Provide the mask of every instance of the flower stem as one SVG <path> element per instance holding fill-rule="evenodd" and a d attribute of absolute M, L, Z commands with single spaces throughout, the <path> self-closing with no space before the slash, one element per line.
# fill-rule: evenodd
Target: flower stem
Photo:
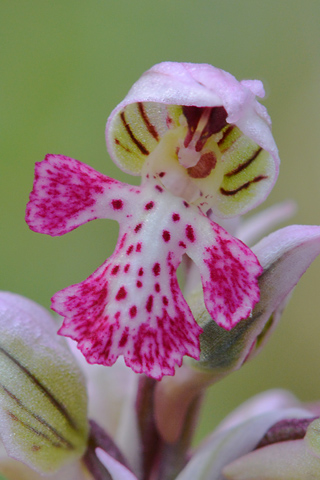
<path fill-rule="evenodd" d="M 159 452 L 159 448 L 161 443 L 160 437 L 155 424 L 153 401 L 154 395 L 154 390 L 157 383 L 154 379 L 144 376 L 142 376 L 139 381 L 138 391 L 136 403 L 136 408 L 141 441 L 141 456 L 142 480 L 149 480 L 156 464 Z"/>
<path fill-rule="evenodd" d="M 192 402 L 189 407 L 182 430 L 178 439 L 174 443 L 162 442 L 162 446 L 160 456 L 157 475 L 153 480 L 172 480 L 176 478 L 178 474 L 186 464 L 188 460 L 188 451 L 190 447 L 198 417 L 203 395 L 198 395 Z"/>

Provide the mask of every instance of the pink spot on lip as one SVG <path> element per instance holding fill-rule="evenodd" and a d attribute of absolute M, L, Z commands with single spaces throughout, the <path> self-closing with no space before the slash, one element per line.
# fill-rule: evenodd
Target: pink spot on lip
<path fill-rule="evenodd" d="M 189 204 L 185 201 L 183 201 L 184 206 L 187 208 L 189 208 Z"/>
<path fill-rule="evenodd" d="M 142 244 L 140 241 L 136 246 L 136 252 L 141 252 Z"/>
<path fill-rule="evenodd" d="M 137 308 L 134 304 L 130 309 L 129 311 L 131 319 L 132 318 L 134 318 L 136 316 L 137 312 Z"/>
<path fill-rule="evenodd" d="M 112 206 L 115 210 L 119 210 L 123 208 L 123 201 L 119 199 L 116 199 L 112 200 Z"/>
<path fill-rule="evenodd" d="M 117 266 L 114 266 L 111 272 L 112 275 L 116 275 L 118 273 L 119 269 L 119 265 L 115 265 Z"/>
<path fill-rule="evenodd" d="M 166 173 L 164 172 L 160 172 L 159 175 L 160 178 L 163 178 L 164 177 Z"/>
<path fill-rule="evenodd" d="M 124 287 L 122 287 L 124 286 L 120 287 L 119 291 L 117 292 L 116 299 L 118 301 L 122 300 L 126 298 L 127 293 Z"/>
<path fill-rule="evenodd" d="M 163 189 L 158 185 L 155 186 L 155 187 L 160 193 L 163 192 Z"/>
<path fill-rule="evenodd" d="M 136 284 L 138 288 L 141 288 L 142 287 L 142 283 L 139 279 Z"/>
<path fill-rule="evenodd" d="M 163 296 L 162 300 L 164 305 L 167 306 L 168 304 L 168 300 L 166 296 Z"/>
<path fill-rule="evenodd" d="M 142 227 L 142 224 L 141 223 L 137 225 L 136 226 L 134 230 L 136 234 Z"/>
<path fill-rule="evenodd" d="M 169 231 L 165 230 L 164 230 L 162 234 L 163 239 L 166 243 L 167 242 L 170 240 L 171 236 Z"/>
<path fill-rule="evenodd" d="M 134 245 L 130 245 L 127 250 L 126 254 L 129 255 L 132 253 L 134 247 L 132 246 Z"/>
<path fill-rule="evenodd" d="M 151 201 L 149 202 L 145 205 L 145 209 L 148 210 L 152 209 L 154 206 L 154 202 Z"/>
<path fill-rule="evenodd" d="M 160 287 L 159 283 L 156 283 L 155 286 L 155 290 L 156 292 L 160 292 Z"/>
<path fill-rule="evenodd" d="M 152 310 L 153 304 L 153 297 L 151 294 L 148 298 L 146 305 L 146 309 L 149 314 Z"/>
<path fill-rule="evenodd" d="M 195 241 L 195 237 L 193 227 L 191 225 L 187 225 L 186 228 L 186 235 L 189 240 L 191 241 L 189 242 L 193 242 Z"/>
<path fill-rule="evenodd" d="M 172 218 L 173 221 L 176 222 L 180 220 L 180 215 L 176 213 L 173 213 Z"/>
<path fill-rule="evenodd" d="M 129 329 L 126 327 L 119 342 L 119 347 L 124 347 L 127 342 L 128 338 Z"/>
<path fill-rule="evenodd" d="M 130 264 L 126 264 L 124 268 L 124 272 L 127 273 L 130 267 Z"/>
<path fill-rule="evenodd" d="M 124 244 L 127 234 L 125 233 L 121 239 L 120 243 L 119 244 L 119 249 L 122 249 L 124 245 Z"/>
<path fill-rule="evenodd" d="M 155 263 L 153 267 L 153 272 L 155 276 L 158 276 L 160 274 L 161 268 L 159 263 Z"/>
<path fill-rule="evenodd" d="M 179 244 L 180 247 L 185 248 L 186 248 L 186 244 L 184 242 L 180 241 Z"/>
<path fill-rule="evenodd" d="M 143 276 L 143 272 L 144 273 L 142 266 L 139 270 L 138 274 L 139 276 Z"/>

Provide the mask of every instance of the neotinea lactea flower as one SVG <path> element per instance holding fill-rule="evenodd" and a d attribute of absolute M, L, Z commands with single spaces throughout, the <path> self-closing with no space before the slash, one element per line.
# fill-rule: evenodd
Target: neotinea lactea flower
<path fill-rule="evenodd" d="M 27 209 L 27 222 L 34 231 L 54 236 L 66 233 L 95 218 L 112 218 L 120 223 L 119 239 L 114 254 L 85 281 L 62 290 L 53 297 L 52 308 L 65 318 L 59 333 L 75 339 L 89 363 L 112 365 L 120 354 L 134 371 L 159 379 L 164 375 L 173 375 L 176 363 L 180 367 L 184 354 L 199 360 L 199 336 L 202 330 L 195 320 L 177 282 L 176 271 L 185 253 L 196 264 L 200 271 L 206 308 L 214 321 L 227 330 L 249 315 L 259 299 L 258 277 L 261 273 L 259 262 L 251 250 L 205 216 L 209 208 L 216 216 L 227 217 L 242 214 L 263 201 L 270 191 L 277 177 L 279 160 L 276 146 L 270 131 L 270 121 L 265 109 L 254 97 L 265 95 L 261 82 L 248 80 L 239 82 L 230 74 L 209 65 L 167 63 L 158 64 L 144 74 L 110 116 L 106 127 L 107 146 L 112 159 L 121 169 L 134 175 L 141 175 L 141 187 L 136 187 L 116 181 L 73 159 L 59 155 L 48 155 L 43 162 L 37 163 L 34 186 Z"/>

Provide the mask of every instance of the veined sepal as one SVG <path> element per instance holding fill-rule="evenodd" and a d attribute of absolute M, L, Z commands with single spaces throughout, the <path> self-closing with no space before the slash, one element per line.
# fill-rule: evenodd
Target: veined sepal
<path fill-rule="evenodd" d="M 123 170 L 134 175 L 142 175 L 153 156 L 152 172 L 158 175 L 165 187 L 175 194 L 197 205 L 205 212 L 211 207 L 217 216 L 230 217 L 244 213 L 260 203 L 267 197 L 277 178 L 279 165 L 278 151 L 270 131 L 271 122 L 265 108 L 254 97 L 264 97 L 262 82 L 246 80 L 239 83 L 231 74 L 210 65 L 168 62 L 164 62 L 151 68 L 136 82 L 126 97 L 111 113 L 106 129 L 107 146 L 113 161 Z M 164 152 L 163 143 L 172 147 L 170 152 L 167 147 Z"/>
<path fill-rule="evenodd" d="M 12 293 L 0 292 L 0 368 L 1 372 L 0 385 L 0 433 L 9 456 L 26 464 L 40 473 L 53 473 L 71 462 L 80 458 L 85 450 L 88 433 L 86 389 L 82 375 L 66 344 L 56 334 L 56 323 L 47 311 L 30 300 Z"/>

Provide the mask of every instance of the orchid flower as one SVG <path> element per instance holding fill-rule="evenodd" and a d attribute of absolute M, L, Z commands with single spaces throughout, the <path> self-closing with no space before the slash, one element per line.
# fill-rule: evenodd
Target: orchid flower
<path fill-rule="evenodd" d="M 293 225 L 281 229 L 268 235 L 252 247 L 264 271 L 259 279 L 260 299 L 249 317 L 237 325 L 230 331 L 226 331 L 211 321 L 203 301 L 203 294 L 198 284 L 186 297 L 196 319 L 204 331 L 200 337 L 201 353 L 199 361 L 188 359 L 180 370 L 176 372 L 174 379 L 166 378 L 157 385 L 155 399 L 155 411 L 158 428 L 169 443 L 176 441 L 182 428 L 190 405 L 195 398 L 203 393 L 206 388 L 239 368 L 246 362 L 258 354 L 264 347 L 278 323 L 294 288 L 303 274 L 320 253 L 320 226 Z M 228 226 L 236 236 L 247 242 L 258 239 L 268 228 L 290 216 L 294 209 L 292 202 L 284 202 L 258 214 L 254 218 L 239 222 L 235 219 Z M 192 266 L 188 274 L 194 281 L 195 273 Z"/>
<path fill-rule="evenodd" d="M 264 95 L 262 82 L 246 80 L 239 82 L 230 74 L 209 65 L 183 64 L 166 62 L 155 66 L 145 73 L 111 114 L 106 127 L 107 144 L 111 158 L 122 170 L 141 177 L 141 187 L 135 187 L 112 179 L 73 159 L 60 155 L 48 155 L 44 161 L 36 164 L 35 180 L 27 210 L 26 220 L 32 230 L 54 236 L 66 233 L 84 223 L 97 218 L 112 218 L 120 223 L 119 240 L 112 256 L 85 281 L 61 290 L 53 297 L 52 308 L 65 318 L 59 333 L 75 340 L 89 363 L 112 365 L 121 354 L 133 370 L 157 379 L 174 374 L 176 365 L 181 366 L 183 355 L 199 360 L 201 328 L 196 321 L 178 285 L 176 271 L 185 253 L 195 264 L 200 272 L 205 305 L 212 321 L 228 331 L 250 315 L 259 298 L 258 277 L 262 271 L 256 256 L 241 242 L 233 237 L 206 216 L 209 209 L 217 216 L 227 218 L 244 213 L 264 200 L 272 188 L 277 177 L 279 161 L 276 147 L 270 129 L 270 120 L 265 109 L 254 97 Z"/>

